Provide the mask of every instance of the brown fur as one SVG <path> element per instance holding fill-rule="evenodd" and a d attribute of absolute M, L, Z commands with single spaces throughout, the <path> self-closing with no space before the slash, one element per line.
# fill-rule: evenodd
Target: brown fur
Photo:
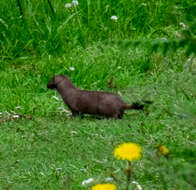
<path fill-rule="evenodd" d="M 77 116 L 80 114 L 89 114 L 103 116 L 109 118 L 122 118 L 125 110 L 130 109 L 134 109 L 138 110 L 143 109 L 144 106 L 137 103 L 134 103 L 131 105 L 126 104 L 121 98 L 118 94 L 106 92 L 96 91 L 91 91 L 81 90 L 75 87 L 71 82 L 67 76 L 61 75 L 56 75 L 54 76 L 53 76 L 49 83 L 48 82 L 47 88 L 51 89 L 55 89 L 58 91 L 62 98 L 65 104 L 69 107 L 71 111 L 73 116 Z"/>

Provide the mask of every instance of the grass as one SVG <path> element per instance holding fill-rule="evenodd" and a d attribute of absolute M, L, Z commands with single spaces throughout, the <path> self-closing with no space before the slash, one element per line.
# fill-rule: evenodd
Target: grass
<path fill-rule="evenodd" d="M 138 40 L 143 41 L 147 40 L 176 38 L 181 31 L 179 22 L 188 23 L 194 16 L 194 1 L 130 1 L 124 0 L 117 3 L 113 1 L 79 1 L 79 6 L 71 9 L 65 9 L 64 4 L 69 1 L 51 1 L 55 12 L 53 15 L 47 2 L 33 1 L 21 1 L 24 14 L 24 23 L 20 16 L 16 1 L 12 0 L 9 4 L 3 0 L 0 10 L 0 70 L 0 190 L 9 189 L 63 189 L 90 189 L 93 184 L 104 182 L 105 178 L 113 174 L 123 181 L 126 180 L 123 174 L 123 168 L 127 167 L 126 162 L 116 160 L 113 156 L 113 151 L 116 146 L 124 142 L 133 142 L 139 144 L 143 151 L 142 159 L 133 164 L 132 180 L 138 181 L 144 189 L 193 190 L 196 186 L 195 179 L 196 159 L 196 132 L 195 128 L 196 120 L 195 98 L 196 94 L 195 79 L 196 60 L 194 54 L 189 57 L 185 54 L 183 48 L 163 54 L 159 51 L 152 53 L 147 45 L 135 47 L 126 42 Z M 152 100 L 153 104 L 146 107 L 144 111 L 127 111 L 122 120 L 103 119 L 99 120 L 89 116 L 82 118 L 71 118 L 63 111 L 62 107 L 68 110 L 57 93 L 46 89 L 46 85 L 53 74 L 65 74 L 69 76 L 75 85 L 83 89 L 102 90 L 120 93 L 126 102 L 131 102 L 144 100 Z M 165 145 L 169 150 L 169 160 L 157 151 L 157 145 Z M 86 186 L 81 185 L 82 181 L 91 177 L 95 179 L 93 183 Z M 118 21 L 114 22 L 109 18 L 113 15 L 118 15 Z M 131 189 L 137 189 L 132 184 Z M 18 119 L 13 115 L 19 115 Z M 189 13 L 190 19 L 186 18 Z"/>

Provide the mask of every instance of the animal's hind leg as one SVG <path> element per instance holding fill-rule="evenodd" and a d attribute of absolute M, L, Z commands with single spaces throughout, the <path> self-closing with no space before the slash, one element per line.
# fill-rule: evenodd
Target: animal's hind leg
<path fill-rule="evenodd" d="M 114 113 L 112 116 L 112 118 L 118 119 L 122 119 L 124 112 L 125 111 L 121 111 Z"/>
<path fill-rule="evenodd" d="M 122 119 L 123 115 L 124 114 L 119 114 L 118 117 L 118 119 Z"/>
<path fill-rule="evenodd" d="M 120 110 L 118 114 L 118 119 L 122 119 L 122 118 L 124 114 L 124 110 Z"/>

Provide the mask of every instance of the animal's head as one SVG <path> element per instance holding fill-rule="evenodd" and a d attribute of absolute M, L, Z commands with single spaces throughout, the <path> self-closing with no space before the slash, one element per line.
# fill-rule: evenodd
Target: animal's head
<path fill-rule="evenodd" d="M 48 83 L 47 86 L 47 88 L 52 89 L 56 89 L 59 84 L 64 81 L 67 87 L 68 86 L 71 84 L 72 86 L 71 82 L 67 76 L 63 75 L 54 75 Z"/>

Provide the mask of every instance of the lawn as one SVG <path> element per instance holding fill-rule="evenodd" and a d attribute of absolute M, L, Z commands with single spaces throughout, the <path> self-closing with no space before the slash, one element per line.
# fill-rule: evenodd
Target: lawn
<path fill-rule="evenodd" d="M 4 0 L 0 9 L 0 169 L 0 189 L 14 190 L 31 189 L 68 190 L 91 189 L 93 185 L 101 183 L 114 183 L 119 189 L 126 189 L 127 178 L 125 170 L 130 167 L 128 161 L 115 159 L 114 154 L 115 147 L 125 142 L 133 142 L 142 147 L 142 155 L 140 159 L 131 163 L 131 177 L 129 189 L 138 189 L 137 185 L 131 182 L 136 181 L 144 190 L 192 190 L 196 188 L 196 127 L 196 77 L 195 36 L 195 18 L 196 3 L 192 1 L 156 1 L 152 0 L 148 1 L 140 0 L 103 1 L 80 0 L 78 5 L 67 1 L 48 1 L 42 2 L 37 0 L 29 1 L 18 1 L 12 0 L 8 3 Z M 86 114 L 84 118 L 72 118 L 68 109 L 57 92 L 46 88 L 47 83 L 54 74 L 63 74 L 68 75 L 74 84 L 82 89 L 107 91 L 120 94 L 125 102 L 129 103 L 146 100 L 153 101 L 152 105 L 146 105 L 143 111 L 127 110 L 123 119 L 99 119 Z M 158 149 L 160 145 L 166 147 L 169 152 L 166 156 Z M 83 181 L 93 177 L 92 182 L 82 186 Z M 113 176 L 112 181 L 107 182 L 107 178 Z M 176 42 L 184 40 L 184 45 Z M 66 2 L 71 4 L 65 6 Z"/>

